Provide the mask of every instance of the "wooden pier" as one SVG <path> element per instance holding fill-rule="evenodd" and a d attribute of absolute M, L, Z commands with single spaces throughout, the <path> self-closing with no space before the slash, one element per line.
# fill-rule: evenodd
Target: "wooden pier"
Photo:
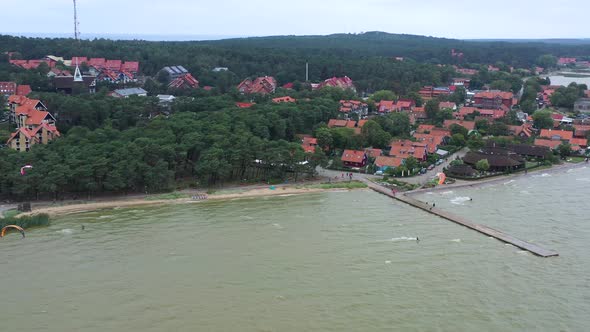
<path fill-rule="evenodd" d="M 368 180 L 364 179 L 364 182 L 373 190 L 397 200 L 405 203 L 422 210 L 476 231 L 532 253 L 541 257 L 549 257 L 558 256 L 558 253 L 552 250 L 545 249 L 536 245 L 518 239 L 501 231 L 493 229 L 489 227 L 471 222 L 462 217 L 453 214 L 431 206 L 425 203 L 400 193 L 394 195 L 391 190 L 387 188 L 374 183 Z"/>

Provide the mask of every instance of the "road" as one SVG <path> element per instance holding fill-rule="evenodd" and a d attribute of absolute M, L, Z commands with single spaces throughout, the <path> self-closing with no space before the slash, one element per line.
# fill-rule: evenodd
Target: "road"
<path fill-rule="evenodd" d="M 413 184 L 417 184 L 422 185 L 426 183 L 436 176 L 436 174 L 442 172 L 444 168 L 448 166 L 450 162 L 458 158 L 462 158 L 469 150 L 468 148 L 464 148 L 456 153 L 450 156 L 441 164 L 437 166 L 432 170 L 429 170 L 424 174 L 419 175 L 411 177 L 395 178 L 401 181 Z M 334 180 L 342 181 L 342 175 L 346 171 L 337 171 L 333 170 L 325 169 L 318 167 L 317 171 L 320 176 Z M 366 179 L 378 179 L 382 177 L 378 176 L 375 176 L 371 174 L 353 173 L 353 180 L 361 178 Z M 350 180 L 345 177 L 344 180 Z"/>

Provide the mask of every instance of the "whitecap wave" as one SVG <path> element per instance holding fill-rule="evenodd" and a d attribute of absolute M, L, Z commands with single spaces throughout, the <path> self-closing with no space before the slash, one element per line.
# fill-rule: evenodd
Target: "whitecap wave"
<path fill-rule="evenodd" d="M 451 203 L 457 205 L 462 205 L 466 202 L 471 200 L 471 198 L 469 197 L 464 197 L 458 196 L 460 197 L 456 197 L 450 200 Z"/>
<path fill-rule="evenodd" d="M 393 263 L 389 260 L 386 260 L 385 263 L 386 264 L 390 264 Z"/>
<path fill-rule="evenodd" d="M 56 233 L 65 234 L 73 234 L 74 232 L 74 230 L 72 229 L 61 229 L 63 230 L 56 231 Z"/>
<path fill-rule="evenodd" d="M 452 191 L 446 191 L 441 193 L 443 195 L 449 195 L 455 193 Z"/>
<path fill-rule="evenodd" d="M 461 239 L 452 239 L 451 242 L 456 242 L 457 243 L 461 242 Z"/>
<path fill-rule="evenodd" d="M 405 241 L 417 241 L 417 238 L 415 237 L 408 237 L 402 236 L 404 237 L 399 237 L 390 239 L 390 241 L 394 242 Z"/>
<path fill-rule="evenodd" d="M 508 185 L 515 182 L 515 180 L 510 180 L 506 182 L 505 181 L 504 185 Z"/>
<path fill-rule="evenodd" d="M 99 216 L 98 219 L 107 219 L 114 218 L 114 215 L 101 215 L 103 216 Z"/>

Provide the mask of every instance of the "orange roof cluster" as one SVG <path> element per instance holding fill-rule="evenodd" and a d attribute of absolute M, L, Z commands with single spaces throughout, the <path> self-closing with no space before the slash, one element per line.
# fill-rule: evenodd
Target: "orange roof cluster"
<path fill-rule="evenodd" d="M 420 142 L 415 142 L 408 140 L 396 140 L 390 143 L 391 147 L 389 155 L 402 158 L 407 158 L 412 156 L 418 160 L 425 160 L 427 153 L 427 144 Z"/>
<path fill-rule="evenodd" d="M 302 141 L 302 146 L 303 150 L 307 153 L 314 153 L 315 151 L 315 149 L 318 145 L 317 138 L 309 137 L 304 137 Z"/>
<path fill-rule="evenodd" d="M 368 108 L 367 104 L 360 101 L 352 100 L 340 100 L 340 107 L 339 111 L 343 113 L 357 112 L 362 112 Z"/>
<path fill-rule="evenodd" d="M 320 89 L 326 87 L 334 87 L 344 89 L 349 89 L 356 90 L 356 89 L 353 82 L 349 77 L 345 76 L 343 77 L 334 77 L 327 79 L 316 86 L 316 89 Z"/>
<path fill-rule="evenodd" d="M 475 94 L 474 98 L 477 99 L 479 98 L 484 99 L 494 99 L 499 98 L 503 100 L 507 100 L 508 99 L 512 101 L 512 100 L 514 96 L 512 92 L 498 91 L 482 91 L 484 92 L 479 92 Z"/>
<path fill-rule="evenodd" d="M 258 77 L 253 80 L 247 78 L 238 85 L 238 89 L 241 93 L 252 94 L 267 94 L 274 93 L 276 89 L 277 85 L 276 78 L 269 76 L 262 77 Z"/>
<path fill-rule="evenodd" d="M 554 140 L 565 140 L 570 141 L 573 137 L 573 132 L 571 131 L 560 130 L 542 129 L 540 134 L 539 137 L 546 138 Z"/>
<path fill-rule="evenodd" d="M 387 113 L 405 111 L 411 111 L 415 104 L 414 100 L 408 99 L 400 99 L 396 101 L 383 100 L 378 103 L 377 102 L 378 112 L 383 113 Z"/>
<path fill-rule="evenodd" d="M 365 124 L 368 120 L 359 120 L 358 122 L 353 120 L 348 120 L 330 119 L 328 123 L 328 127 L 331 128 L 350 128 L 355 130 L 355 134 L 359 134 L 361 133 L 361 129 Z"/>
<path fill-rule="evenodd" d="M 458 111 L 454 113 L 455 118 L 463 119 L 467 115 L 474 114 L 472 113 L 478 112 L 481 116 L 490 118 L 494 119 L 498 119 L 503 117 L 507 114 L 506 110 L 490 109 L 481 109 L 474 107 L 463 107 Z"/>

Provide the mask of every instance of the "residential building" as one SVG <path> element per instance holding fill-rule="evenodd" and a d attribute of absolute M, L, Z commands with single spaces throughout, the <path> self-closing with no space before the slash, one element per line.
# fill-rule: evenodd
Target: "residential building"
<path fill-rule="evenodd" d="M 577 60 L 576 58 L 572 57 L 560 57 L 558 60 L 557 64 L 563 66 L 565 66 L 569 64 L 575 64 Z"/>
<path fill-rule="evenodd" d="M 253 80 L 249 79 L 246 79 L 239 84 L 237 88 L 241 93 L 248 94 L 269 94 L 274 93 L 277 87 L 277 82 L 275 78 L 270 76 L 265 76 L 263 77 L 258 77 Z"/>
<path fill-rule="evenodd" d="M 13 95 L 9 97 L 10 113 L 10 118 L 11 122 L 16 124 L 17 129 L 10 137 L 6 143 L 9 147 L 17 151 L 29 151 L 32 146 L 36 144 L 47 144 L 60 135 L 55 125 L 56 121 L 54 117 L 48 112 L 44 104 L 39 100 L 30 99 L 24 96 Z"/>
<path fill-rule="evenodd" d="M 569 142 L 573 137 L 573 131 L 557 130 L 546 129 L 542 129 L 539 135 L 539 137 L 554 140 L 560 141 L 564 140 Z"/>
<path fill-rule="evenodd" d="M 356 150 L 344 150 L 344 151 L 341 157 L 341 161 L 345 167 L 357 168 L 361 168 L 366 166 L 368 160 L 367 155 L 364 151 Z"/>
<path fill-rule="evenodd" d="M 388 169 L 394 169 L 404 164 L 405 159 L 399 157 L 377 156 L 374 163 L 377 171 L 385 172 Z"/>
<path fill-rule="evenodd" d="M 452 125 L 458 125 L 462 127 L 463 127 L 469 131 L 475 130 L 475 121 L 454 120 L 453 120 L 444 120 L 443 127 L 450 130 Z"/>
<path fill-rule="evenodd" d="M 62 70 L 57 68 L 53 68 L 47 73 L 47 77 L 52 78 L 52 77 L 61 76 L 72 76 L 72 74 L 71 72 L 67 70 Z"/>
<path fill-rule="evenodd" d="M 514 136 L 520 137 L 523 138 L 529 138 L 533 135 L 532 130 L 531 124 L 526 123 L 528 124 L 523 124 L 520 126 L 508 126 L 510 133 Z"/>
<path fill-rule="evenodd" d="M 314 153 L 316 148 L 318 145 L 317 138 L 309 137 L 304 137 L 302 141 L 302 146 L 303 150 L 307 153 Z"/>
<path fill-rule="evenodd" d="M 390 143 L 390 150 L 389 155 L 394 157 L 398 157 L 404 159 L 411 157 L 415 158 L 419 161 L 425 161 L 427 158 L 427 143 L 421 142 L 416 142 L 409 140 L 395 140 Z"/>
<path fill-rule="evenodd" d="M 481 108 L 488 109 L 500 109 L 504 106 L 509 109 L 515 104 L 513 92 L 495 91 L 483 91 L 475 94 L 474 99 L 474 106 Z"/>
<path fill-rule="evenodd" d="M 32 92 L 31 87 L 28 85 L 18 85 L 14 82 L 0 82 L 0 95 L 9 96 L 14 95 L 25 96 Z"/>
<path fill-rule="evenodd" d="M 498 109 L 482 109 L 475 107 L 463 107 L 458 111 L 454 113 L 455 118 L 460 119 L 464 119 L 468 115 L 474 114 L 481 117 L 490 119 L 494 120 L 499 119 L 505 116 L 507 112 L 506 110 Z"/>
<path fill-rule="evenodd" d="M 419 94 L 423 99 L 428 100 L 436 98 L 443 95 L 449 95 L 451 94 L 451 90 L 447 87 L 441 87 L 425 86 L 419 90 Z"/>
<path fill-rule="evenodd" d="M 143 97 L 147 96 L 147 91 L 141 88 L 129 88 L 125 89 L 119 89 L 115 90 L 109 94 L 113 97 L 120 98 L 128 98 L 132 96 L 138 96 Z"/>
<path fill-rule="evenodd" d="M 328 123 L 328 127 L 331 128 L 347 128 L 354 129 L 355 134 L 360 134 L 362 128 L 367 121 L 368 120 L 359 120 L 358 122 L 353 120 L 330 119 Z"/>
<path fill-rule="evenodd" d="M 452 102 L 440 102 L 439 105 L 439 109 L 450 109 L 454 111 L 458 110 L 457 109 L 457 107 L 456 103 Z"/>
<path fill-rule="evenodd" d="M 356 113 L 360 117 L 364 117 L 368 115 L 368 105 L 365 103 L 360 101 L 352 100 L 340 100 L 340 107 L 339 112 L 344 113 L 348 116 L 352 113 Z"/>
<path fill-rule="evenodd" d="M 588 98 L 582 98 L 578 100 L 574 103 L 574 111 L 584 113 L 590 113 L 590 97 Z"/>
<path fill-rule="evenodd" d="M 453 78 L 453 80 L 452 85 L 457 86 L 461 86 L 467 89 L 469 88 L 470 83 L 470 79 L 468 78 Z"/>
<path fill-rule="evenodd" d="M 590 133 L 590 125 L 573 124 L 574 132 L 574 137 L 580 138 L 584 138 L 588 137 L 588 133 Z"/>
<path fill-rule="evenodd" d="M 502 172 L 507 171 L 511 171 L 524 168 L 525 164 L 525 159 L 516 153 L 507 149 L 497 148 L 485 148 L 478 151 L 469 151 L 463 158 L 464 163 L 473 167 L 476 167 L 477 162 L 484 159 L 488 161 L 491 171 L 497 171 Z"/>
<path fill-rule="evenodd" d="M 316 86 L 315 89 L 320 89 L 326 87 L 333 87 L 342 89 L 347 90 L 345 89 L 350 89 L 354 91 L 356 91 L 356 87 L 354 85 L 353 80 L 346 76 L 342 77 L 334 77 L 327 79 Z"/>
<path fill-rule="evenodd" d="M 179 77 L 180 77 L 190 73 L 187 69 L 180 65 L 175 65 L 177 66 L 167 66 L 161 69 L 161 71 L 167 72 L 169 74 L 170 80 L 174 80 Z"/>
<path fill-rule="evenodd" d="M 396 108 L 395 101 L 386 100 L 382 100 L 377 104 L 378 108 L 378 112 L 381 113 L 388 113 L 395 112 L 396 110 Z"/>
<path fill-rule="evenodd" d="M 195 78 L 189 73 L 187 73 L 177 77 L 170 82 L 168 86 L 169 88 L 182 89 L 195 89 L 199 88 L 199 81 Z"/>

